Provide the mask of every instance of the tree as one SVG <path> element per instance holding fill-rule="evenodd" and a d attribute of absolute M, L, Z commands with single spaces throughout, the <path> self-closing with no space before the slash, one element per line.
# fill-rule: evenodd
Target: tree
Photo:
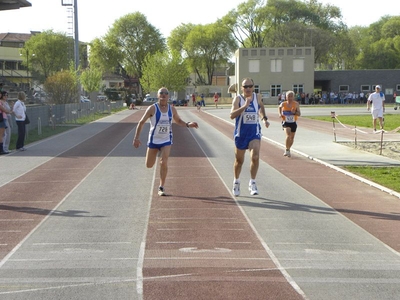
<path fill-rule="evenodd" d="M 231 11 L 221 19 L 222 23 L 221 24 L 228 29 L 230 33 L 240 46 L 246 48 L 256 48 L 265 47 L 265 43 L 268 33 L 272 26 L 270 19 L 268 17 L 269 13 L 264 0 L 249 0 L 246 2 L 239 4 L 237 9 Z"/>
<path fill-rule="evenodd" d="M 322 63 L 331 64 L 332 56 L 330 53 L 330 49 L 341 42 L 340 38 L 346 34 L 347 27 L 342 21 L 341 11 L 338 7 L 331 5 L 323 5 L 315 0 L 306 1 L 290 0 L 268 0 L 267 2 L 260 0 L 248 0 L 247 2 L 239 4 L 237 9 L 230 11 L 227 15 L 222 18 L 222 24 L 228 28 L 234 38 L 244 48 L 312 46 L 315 48 L 315 62 Z"/>
<path fill-rule="evenodd" d="M 396 69 L 400 68 L 400 37 L 399 35 L 400 17 L 396 16 L 392 17 L 387 16 L 383 16 L 380 20 L 366 27 L 359 27 L 351 28 L 350 31 L 352 40 L 358 47 L 358 54 L 356 60 L 356 68 L 361 69 Z"/>
<path fill-rule="evenodd" d="M 53 75 L 47 78 L 44 84 L 45 91 L 50 95 L 53 102 L 57 104 L 63 104 L 77 102 L 78 100 L 78 88 L 76 75 L 74 71 L 69 70 L 65 70 L 56 73 Z"/>
<path fill-rule="evenodd" d="M 97 91 L 99 91 L 101 87 L 102 77 L 102 73 L 99 69 L 91 68 L 89 69 L 85 69 L 80 75 L 79 79 L 81 84 L 85 91 L 89 92 L 89 93 Z"/>
<path fill-rule="evenodd" d="M 176 53 L 172 55 L 167 52 L 158 52 L 154 54 L 146 56 L 143 67 L 143 75 L 140 79 L 144 91 L 148 92 L 157 90 L 161 87 L 166 87 L 172 91 L 180 91 L 184 89 L 187 84 L 187 79 L 189 76 L 189 72 L 185 64 L 179 54 Z"/>
<path fill-rule="evenodd" d="M 73 44 L 71 44 L 72 39 L 61 33 L 56 33 L 51 30 L 49 30 L 32 36 L 25 44 L 22 50 L 22 56 L 26 65 L 27 63 L 26 59 L 29 58 L 29 66 L 30 70 L 36 70 L 41 76 L 41 82 L 43 82 L 50 76 L 61 70 L 69 69 L 69 64 L 73 57 L 70 53 L 73 53 Z"/>
<path fill-rule="evenodd" d="M 165 48 L 165 41 L 158 29 L 151 25 L 143 14 L 137 12 L 126 15 L 115 21 L 110 29 L 103 39 L 97 39 L 92 42 L 93 50 L 91 53 L 91 65 L 92 63 L 107 71 L 118 71 L 122 76 L 142 77 L 142 65 L 147 54 L 153 54 Z"/>
<path fill-rule="evenodd" d="M 197 73 L 198 84 L 209 85 L 212 83 L 212 77 L 217 66 L 226 66 L 228 61 L 238 46 L 230 34 L 228 29 L 219 22 L 205 25 L 182 25 L 172 32 L 168 42 L 169 46 L 174 51 L 180 52 L 185 59 L 189 71 Z"/>

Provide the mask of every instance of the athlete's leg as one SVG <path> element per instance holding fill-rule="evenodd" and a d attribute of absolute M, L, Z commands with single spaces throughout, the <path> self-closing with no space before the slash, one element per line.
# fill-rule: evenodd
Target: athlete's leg
<path fill-rule="evenodd" d="M 160 161 L 160 186 L 164 187 L 167 175 L 168 169 L 168 160 L 170 153 L 171 149 L 171 145 L 169 145 L 161 148 Z"/>
<path fill-rule="evenodd" d="M 256 139 L 253 139 L 249 144 L 250 160 L 251 158 L 250 167 L 250 171 L 251 179 L 254 180 L 256 179 L 257 171 L 258 173 L 259 163 L 260 144 L 260 140 Z"/>
<path fill-rule="evenodd" d="M 158 152 L 159 152 L 159 149 L 155 148 L 147 148 L 146 157 L 146 167 L 148 168 L 152 168 L 154 165 L 156 161 Z"/>
<path fill-rule="evenodd" d="M 235 152 L 234 171 L 234 175 L 235 179 L 239 179 L 243 163 L 244 163 L 244 159 L 246 150 L 242 150 L 235 147 Z"/>

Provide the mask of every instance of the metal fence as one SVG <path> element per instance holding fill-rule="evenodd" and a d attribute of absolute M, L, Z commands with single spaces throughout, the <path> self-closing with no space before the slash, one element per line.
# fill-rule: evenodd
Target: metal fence
<path fill-rule="evenodd" d="M 47 126 L 54 126 L 58 124 L 69 123 L 75 123 L 80 117 L 85 117 L 99 113 L 110 114 L 113 109 L 120 108 L 124 106 L 125 101 L 119 100 L 121 101 L 106 101 L 87 103 L 78 103 L 46 105 L 37 106 L 35 105 L 29 106 L 28 104 L 26 112 L 30 120 L 30 124 L 26 126 L 26 132 Z M 17 126 L 12 126 L 12 133 L 17 133 Z"/>

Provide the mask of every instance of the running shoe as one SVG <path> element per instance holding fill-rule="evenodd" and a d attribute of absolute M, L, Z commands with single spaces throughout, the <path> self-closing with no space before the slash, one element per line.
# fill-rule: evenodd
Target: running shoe
<path fill-rule="evenodd" d="M 233 186 L 233 190 L 232 191 L 234 196 L 239 196 L 240 194 L 240 183 L 238 182 L 234 182 Z"/>
<path fill-rule="evenodd" d="M 158 195 L 161 196 L 166 196 L 165 192 L 164 187 L 160 186 L 158 189 Z"/>
<path fill-rule="evenodd" d="M 284 156 L 291 157 L 291 155 L 290 150 L 285 150 L 284 154 L 282 155 Z"/>
<path fill-rule="evenodd" d="M 258 190 L 255 182 L 254 182 L 250 184 L 249 185 L 249 190 L 251 195 L 258 195 Z"/>

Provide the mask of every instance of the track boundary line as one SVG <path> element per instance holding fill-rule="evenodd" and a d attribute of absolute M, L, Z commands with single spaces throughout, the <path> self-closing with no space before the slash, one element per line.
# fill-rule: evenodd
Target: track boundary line
<path fill-rule="evenodd" d="M 75 187 L 71 189 L 59 203 L 40 221 L 38 225 L 29 232 L 11 251 L 0 261 L 0 269 L 14 254 L 32 235 L 58 208 L 58 207 L 62 205 L 65 201 L 82 183 L 86 178 L 92 174 L 109 155 L 111 153 L 120 145 L 131 132 L 130 130 L 127 135 L 109 151 L 109 153 L 103 157 L 95 167 L 85 176 L 81 180 Z M 57 157 L 76 146 L 82 143 L 83 141 L 78 144 L 69 148 L 69 149 L 64 151 L 60 153 Z M 22 176 L 22 175 L 15 177 L 18 178 Z M 88 139 L 93 137 L 92 135 Z M 36 167 L 32 169 L 31 170 L 35 169 Z M 25 174 L 29 172 L 23 173 Z M 49 161 L 52 159 L 48 160 Z"/>
<path fill-rule="evenodd" d="M 294 148 L 290 150 L 300 155 L 316 162 L 330 168 L 350 177 L 382 191 L 387 193 L 400 199 L 400 193 L 376 183 L 364 178 L 343 169 L 326 162 L 317 158 L 315 158 Z M 263 139 L 282 148 L 286 148 L 283 144 L 269 138 L 262 136 L 262 140 Z M 206 113 L 211 116 L 221 120 L 233 126 L 234 124 L 220 117 L 214 115 L 205 111 L 202 112 Z"/>
<path fill-rule="evenodd" d="M 218 176 L 220 180 L 229 192 L 236 204 L 239 209 L 256 236 L 267 253 L 277 268 L 292 287 L 296 292 L 306 300 L 308 299 L 306 295 L 302 290 L 299 285 L 295 282 L 288 272 L 284 269 L 276 257 L 268 246 L 262 238 L 241 206 L 233 195 L 230 189 L 226 184 L 221 176 L 213 164 L 210 160 L 206 153 L 192 132 L 190 132 L 194 139 L 214 170 Z"/>

